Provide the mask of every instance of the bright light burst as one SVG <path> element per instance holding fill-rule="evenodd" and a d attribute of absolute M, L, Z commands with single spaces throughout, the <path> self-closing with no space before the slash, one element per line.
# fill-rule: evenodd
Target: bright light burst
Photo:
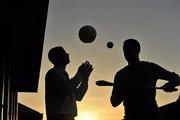
<path fill-rule="evenodd" d="M 80 112 L 76 118 L 74 119 L 79 120 L 96 120 L 96 118 L 92 113 L 88 112 Z"/>

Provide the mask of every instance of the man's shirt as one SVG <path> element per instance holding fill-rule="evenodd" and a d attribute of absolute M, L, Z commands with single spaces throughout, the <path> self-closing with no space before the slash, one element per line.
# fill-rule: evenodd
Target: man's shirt
<path fill-rule="evenodd" d="M 118 101 L 118 97 L 122 97 L 123 98 L 123 102 L 125 109 L 125 118 L 144 118 L 144 117 L 156 115 L 158 107 L 155 98 L 156 94 L 156 90 L 155 88 L 157 80 L 160 79 L 170 80 L 172 76 L 172 72 L 168 71 L 156 64 L 149 62 L 142 61 L 137 64 L 133 66 L 127 66 L 122 69 L 116 73 L 114 80 L 115 85 L 113 88 L 112 94 L 112 98 Z"/>
<path fill-rule="evenodd" d="M 69 76 L 67 72 L 62 68 L 55 69 L 57 68 L 52 68 L 47 72 L 45 80 L 45 93 L 46 105 L 46 109 L 47 117 L 58 116 L 70 116 L 75 117 L 77 114 L 77 110 L 76 101 L 81 98 L 82 100 L 82 98 L 86 92 L 88 87 L 87 84 L 81 84 L 81 80 L 83 79 L 81 75 L 76 75 L 71 79 L 69 79 Z M 80 85 L 79 87 L 78 89 L 78 85 Z"/>

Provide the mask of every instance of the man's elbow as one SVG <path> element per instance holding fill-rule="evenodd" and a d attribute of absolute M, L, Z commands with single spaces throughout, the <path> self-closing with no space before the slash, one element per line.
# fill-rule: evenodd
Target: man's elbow
<path fill-rule="evenodd" d="M 117 107 L 121 102 L 118 102 L 116 98 L 115 100 L 112 96 L 110 99 L 111 104 L 113 107 Z"/>
<path fill-rule="evenodd" d="M 83 98 L 84 97 L 77 97 L 76 100 L 80 102 Z"/>
<path fill-rule="evenodd" d="M 76 95 L 76 101 L 81 101 L 84 97 L 84 95 Z"/>

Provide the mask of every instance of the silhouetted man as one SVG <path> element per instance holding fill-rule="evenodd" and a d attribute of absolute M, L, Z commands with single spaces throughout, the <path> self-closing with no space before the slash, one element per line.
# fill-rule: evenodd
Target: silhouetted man
<path fill-rule="evenodd" d="M 180 84 L 180 80 L 178 75 L 176 73 L 168 71 L 156 64 L 151 62 L 144 61 L 140 61 L 139 58 L 140 49 L 140 45 L 138 41 L 134 39 L 129 39 L 124 42 L 123 46 L 124 56 L 128 63 L 129 64 L 122 69 L 117 72 L 114 79 L 115 86 L 114 86 L 112 91 L 112 95 L 110 99 L 112 106 L 114 107 L 118 106 L 122 101 L 125 108 L 125 114 L 124 119 L 127 120 L 157 120 L 158 114 L 158 107 L 155 99 L 156 91 L 155 87 L 158 79 L 163 79 L 169 81 L 163 87 L 165 92 L 172 92 L 175 88 L 177 86 Z"/>
<path fill-rule="evenodd" d="M 62 48 L 64 47 L 54 47 L 49 51 L 48 56 L 50 62 L 55 66 L 49 70 L 46 75 L 45 80 L 45 92 L 46 108 L 47 120 L 74 120 L 74 118 L 77 114 L 76 100 L 77 101 L 81 101 L 85 94 L 88 88 L 88 80 L 91 73 L 93 69 L 91 64 L 87 61 L 80 66 L 77 71 L 77 72 L 73 78 L 69 79 L 69 76 L 65 69 L 66 69 L 66 65 L 70 62 L 69 58 L 69 54 Z"/>

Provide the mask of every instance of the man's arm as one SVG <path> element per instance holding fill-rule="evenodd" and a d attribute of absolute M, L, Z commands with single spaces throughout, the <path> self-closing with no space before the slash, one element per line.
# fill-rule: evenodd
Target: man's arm
<path fill-rule="evenodd" d="M 168 81 L 164 86 L 163 86 L 165 91 L 167 92 L 171 92 L 174 91 L 175 87 L 180 85 L 180 79 L 179 75 L 174 72 L 171 72 L 165 69 L 158 65 L 154 64 L 154 65 L 158 79 L 160 79 Z"/>
<path fill-rule="evenodd" d="M 76 88 L 75 93 L 76 99 L 77 101 L 81 101 L 83 98 L 86 92 L 87 92 L 88 86 L 89 77 L 93 69 L 92 65 L 87 61 L 86 61 L 78 71 L 80 71 L 80 72 L 82 75 L 82 80 L 78 87 Z"/>
<path fill-rule="evenodd" d="M 119 82 L 119 76 L 118 72 L 115 76 L 114 80 L 114 84 L 115 84 L 113 88 L 111 98 L 110 96 L 110 101 L 113 107 L 117 107 L 120 103 L 121 104 L 124 99 L 123 92 L 123 87 L 119 86 L 120 85 Z"/>
<path fill-rule="evenodd" d="M 172 92 L 178 90 L 176 89 L 175 88 L 175 87 L 180 85 L 180 79 L 179 75 L 175 74 L 177 73 L 172 73 L 172 76 L 170 80 L 168 81 L 170 82 L 168 82 L 164 85 L 163 86 L 164 91 L 168 92 Z"/>
<path fill-rule="evenodd" d="M 83 78 L 82 73 L 78 71 L 74 77 L 70 79 L 71 83 L 71 86 L 73 90 L 76 90 L 79 85 L 81 82 Z"/>
<path fill-rule="evenodd" d="M 88 79 L 88 78 L 90 75 L 93 69 L 91 64 L 87 61 L 84 63 L 83 63 L 80 65 L 76 74 L 71 80 L 73 90 L 74 89 L 75 89 L 79 86 L 83 79 Z"/>
<path fill-rule="evenodd" d="M 85 95 L 87 91 L 88 87 L 88 82 L 87 81 L 83 81 L 78 87 L 75 91 L 75 96 L 77 101 L 81 101 Z"/>

